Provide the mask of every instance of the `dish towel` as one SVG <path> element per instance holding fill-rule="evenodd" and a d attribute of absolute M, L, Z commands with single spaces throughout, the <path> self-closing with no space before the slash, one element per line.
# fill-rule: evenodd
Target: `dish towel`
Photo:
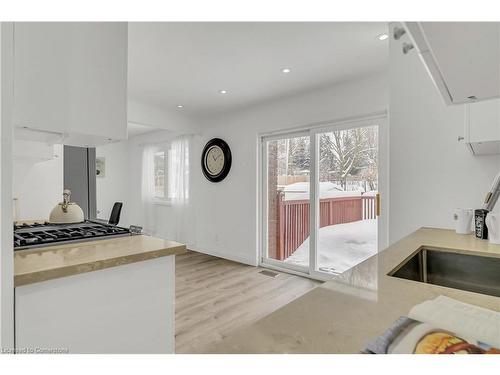
<path fill-rule="evenodd" d="M 449 331 L 459 333 L 465 336 L 474 337 L 481 341 L 488 343 L 496 347 L 500 347 L 500 312 L 498 312 L 469 304 L 441 295 L 433 300 L 429 300 L 415 306 L 410 311 L 408 316 L 412 319 L 433 325 Z"/>

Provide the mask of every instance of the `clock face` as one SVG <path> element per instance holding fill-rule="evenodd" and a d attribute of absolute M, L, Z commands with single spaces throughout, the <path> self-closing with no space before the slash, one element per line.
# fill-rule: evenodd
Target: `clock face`
<path fill-rule="evenodd" d="M 225 179 L 231 169 L 232 159 L 231 151 L 227 143 L 223 140 L 219 138 L 214 138 L 208 141 L 203 150 L 201 160 L 201 165 L 203 173 L 208 180 L 212 182 L 219 182 Z"/>
<path fill-rule="evenodd" d="M 215 176 L 219 175 L 222 171 L 224 167 L 225 157 L 222 149 L 218 146 L 211 146 L 207 151 L 205 155 L 205 165 L 207 170 L 209 174 Z"/>

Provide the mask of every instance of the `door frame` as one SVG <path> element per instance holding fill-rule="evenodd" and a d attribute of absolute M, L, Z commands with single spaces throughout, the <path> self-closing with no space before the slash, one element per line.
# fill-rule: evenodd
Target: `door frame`
<path fill-rule="evenodd" d="M 267 142 L 287 138 L 310 136 L 310 131 L 306 130 L 301 130 L 295 131 L 270 135 L 269 136 L 261 135 L 259 138 L 260 160 L 258 171 L 259 185 L 259 208 L 257 217 L 259 230 L 259 265 L 275 269 L 285 269 L 282 262 L 277 260 L 271 259 L 267 257 L 268 221 L 263 219 L 268 217 L 268 192 L 267 185 L 268 163 L 267 150 L 266 146 Z M 309 272 L 309 267 L 305 267 L 294 265 L 287 265 L 286 269 L 289 269 L 302 275 L 307 275 Z"/>
<path fill-rule="evenodd" d="M 318 174 L 317 134 L 335 130 L 344 130 L 360 127 L 378 125 L 378 144 L 379 158 L 378 181 L 378 191 L 381 197 L 380 202 L 380 213 L 378 227 L 378 251 L 380 252 L 388 246 L 389 234 L 389 188 L 390 184 L 389 177 L 389 125 L 386 110 L 368 115 L 315 123 L 296 128 L 259 134 L 258 139 L 259 146 L 258 159 L 258 208 L 257 212 L 258 230 L 258 262 L 259 266 L 308 277 L 319 280 L 330 280 L 333 276 L 323 272 L 317 271 L 317 251 L 310 251 L 309 267 L 300 267 L 293 265 L 284 266 L 283 262 L 267 259 L 267 240 L 268 236 L 267 209 L 267 174 L 268 170 L 266 142 L 274 140 L 297 136 L 309 136 L 311 140 L 311 156 L 310 181 L 313 187 L 310 191 L 311 210 L 310 217 L 310 249 L 315 248 L 318 236 L 319 210 L 319 184 L 314 183 Z"/>

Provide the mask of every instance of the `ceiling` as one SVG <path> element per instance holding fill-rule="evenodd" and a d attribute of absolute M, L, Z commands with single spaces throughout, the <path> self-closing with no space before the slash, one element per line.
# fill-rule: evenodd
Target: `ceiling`
<path fill-rule="evenodd" d="M 127 128 L 128 134 L 128 138 L 148 133 L 157 130 L 156 128 L 150 126 L 129 122 L 128 121 Z"/>
<path fill-rule="evenodd" d="M 319 88 L 356 77 L 384 70 L 388 61 L 388 40 L 382 41 L 377 39 L 378 35 L 387 32 L 387 24 L 371 22 L 293 23 L 148 23 L 129 23 L 129 94 L 131 98 L 185 113 L 200 115 L 217 113 Z M 290 73 L 282 73 L 283 68 L 291 69 Z M 226 95 L 219 94 L 219 90 L 228 90 Z"/>

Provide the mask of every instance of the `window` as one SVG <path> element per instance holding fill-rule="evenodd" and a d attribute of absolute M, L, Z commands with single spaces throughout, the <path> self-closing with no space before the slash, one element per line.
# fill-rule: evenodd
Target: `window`
<path fill-rule="evenodd" d="M 185 204 L 189 198 L 189 137 L 180 137 L 171 141 L 158 144 L 145 145 L 143 152 L 142 179 L 142 197 L 144 201 L 162 205 L 181 204 Z"/>
<path fill-rule="evenodd" d="M 167 185 L 168 187 L 167 178 L 167 152 L 162 150 L 154 153 L 154 198 L 160 200 L 166 200 L 168 197 L 168 192 Z"/>

